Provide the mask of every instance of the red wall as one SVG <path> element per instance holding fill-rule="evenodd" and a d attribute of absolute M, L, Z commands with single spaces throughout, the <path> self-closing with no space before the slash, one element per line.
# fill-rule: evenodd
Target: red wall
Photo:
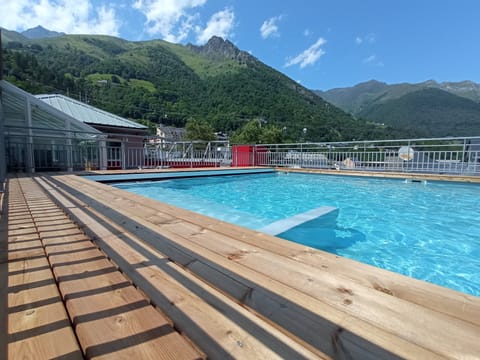
<path fill-rule="evenodd" d="M 263 165 L 266 159 L 266 155 L 267 149 L 263 147 L 256 146 L 250 145 L 232 145 L 232 167 L 253 166 Z"/>

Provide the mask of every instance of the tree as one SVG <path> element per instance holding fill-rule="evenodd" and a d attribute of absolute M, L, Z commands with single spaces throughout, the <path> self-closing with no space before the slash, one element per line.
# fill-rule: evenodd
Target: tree
<path fill-rule="evenodd" d="M 267 144 L 274 144 L 283 143 L 284 139 L 284 135 L 282 129 L 274 125 L 268 125 L 264 127 L 263 126 L 260 136 L 260 143 Z"/>
<path fill-rule="evenodd" d="M 185 138 L 192 141 L 196 140 L 211 141 L 216 139 L 213 127 L 204 120 L 199 120 L 192 118 L 188 118 L 185 128 Z"/>
<path fill-rule="evenodd" d="M 239 130 L 235 132 L 231 139 L 232 143 L 243 144 L 271 144 L 282 143 L 284 139 L 283 134 L 283 130 L 277 126 L 270 124 L 262 127 L 260 122 L 256 119 L 250 121 L 246 124 Z"/>
<path fill-rule="evenodd" d="M 256 120 L 252 120 L 247 123 L 240 129 L 235 132 L 230 140 L 234 143 L 241 144 L 256 144 L 260 143 L 260 134 L 261 130 L 259 122 Z"/>

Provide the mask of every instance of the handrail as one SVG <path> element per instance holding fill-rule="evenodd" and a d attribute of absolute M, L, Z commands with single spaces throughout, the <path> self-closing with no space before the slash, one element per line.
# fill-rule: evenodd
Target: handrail
<path fill-rule="evenodd" d="M 149 137 L 125 134 L 101 134 L 99 139 L 88 133 L 55 129 L 8 127 L 5 132 L 5 147 L 8 170 L 36 171 L 48 170 L 124 169 L 167 167 L 198 167 L 231 165 L 233 157 L 232 148 L 228 141 L 200 141 L 168 142 L 164 140 L 151 142 Z M 259 165 L 264 166 L 333 169 L 442 173 L 480 175 L 480 137 L 449 137 L 447 138 L 432 138 L 314 143 L 262 144 L 242 147 L 251 149 L 251 153 L 247 155 L 241 165 L 234 161 L 235 166 Z M 411 158 L 401 160 L 400 148 L 409 149 L 407 154 L 412 154 Z M 21 129 L 25 134 L 11 134 Z"/>

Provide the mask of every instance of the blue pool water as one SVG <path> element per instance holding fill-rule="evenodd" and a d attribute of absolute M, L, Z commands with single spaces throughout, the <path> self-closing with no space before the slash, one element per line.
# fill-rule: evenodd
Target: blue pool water
<path fill-rule="evenodd" d="M 149 182 L 116 184 L 118 188 L 123 189 L 239 225 L 258 230 L 274 222 L 324 206 L 337 207 L 338 211 L 287 231 L 278 236 L 349 258 L 474 295 L 480 296 L 480 185 L 439 182 L 406 182 L 402 180 L 290 173 L 279 173 L 269 174 L 183 179 Z"/>

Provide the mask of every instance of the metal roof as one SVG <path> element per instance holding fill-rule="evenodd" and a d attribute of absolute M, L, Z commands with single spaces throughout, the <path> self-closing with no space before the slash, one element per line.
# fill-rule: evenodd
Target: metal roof
<path fill-rule="evenodd" d="M 55 94 L 51 95 L 36 95 L 36 97 L 66 114 L 76 119 L 88 124 L 118 127 L 141 129 L 147 129 L 147 127 L 145 126 L 99 109 L 81 102 L 59 94 Z"/>
<path fill-rule="evenodd" d="M 43 132 L 50 130 L 52 131 L 52 135 L 59 134 L 58 136 L 65 136 L 61 131 L 66 130 L 93 135 L 102 133 L 101 132 L 69 115 L 60 111 L 44 102 L 38 99 L 30 93 L 24 91 L 10 83 L 4 80 L 0 80 L 1 98 L 3 108 L 4 122 L 4 126 L 9 129 L 9 132 L 18 133 L 23 133 L 27 131 L 28 124 L 26 118 L 26 104 L 30 102 L 31 108 L 31 125 L 34 129 L 33 132 L 39 132 L 41 128 Z"/>

